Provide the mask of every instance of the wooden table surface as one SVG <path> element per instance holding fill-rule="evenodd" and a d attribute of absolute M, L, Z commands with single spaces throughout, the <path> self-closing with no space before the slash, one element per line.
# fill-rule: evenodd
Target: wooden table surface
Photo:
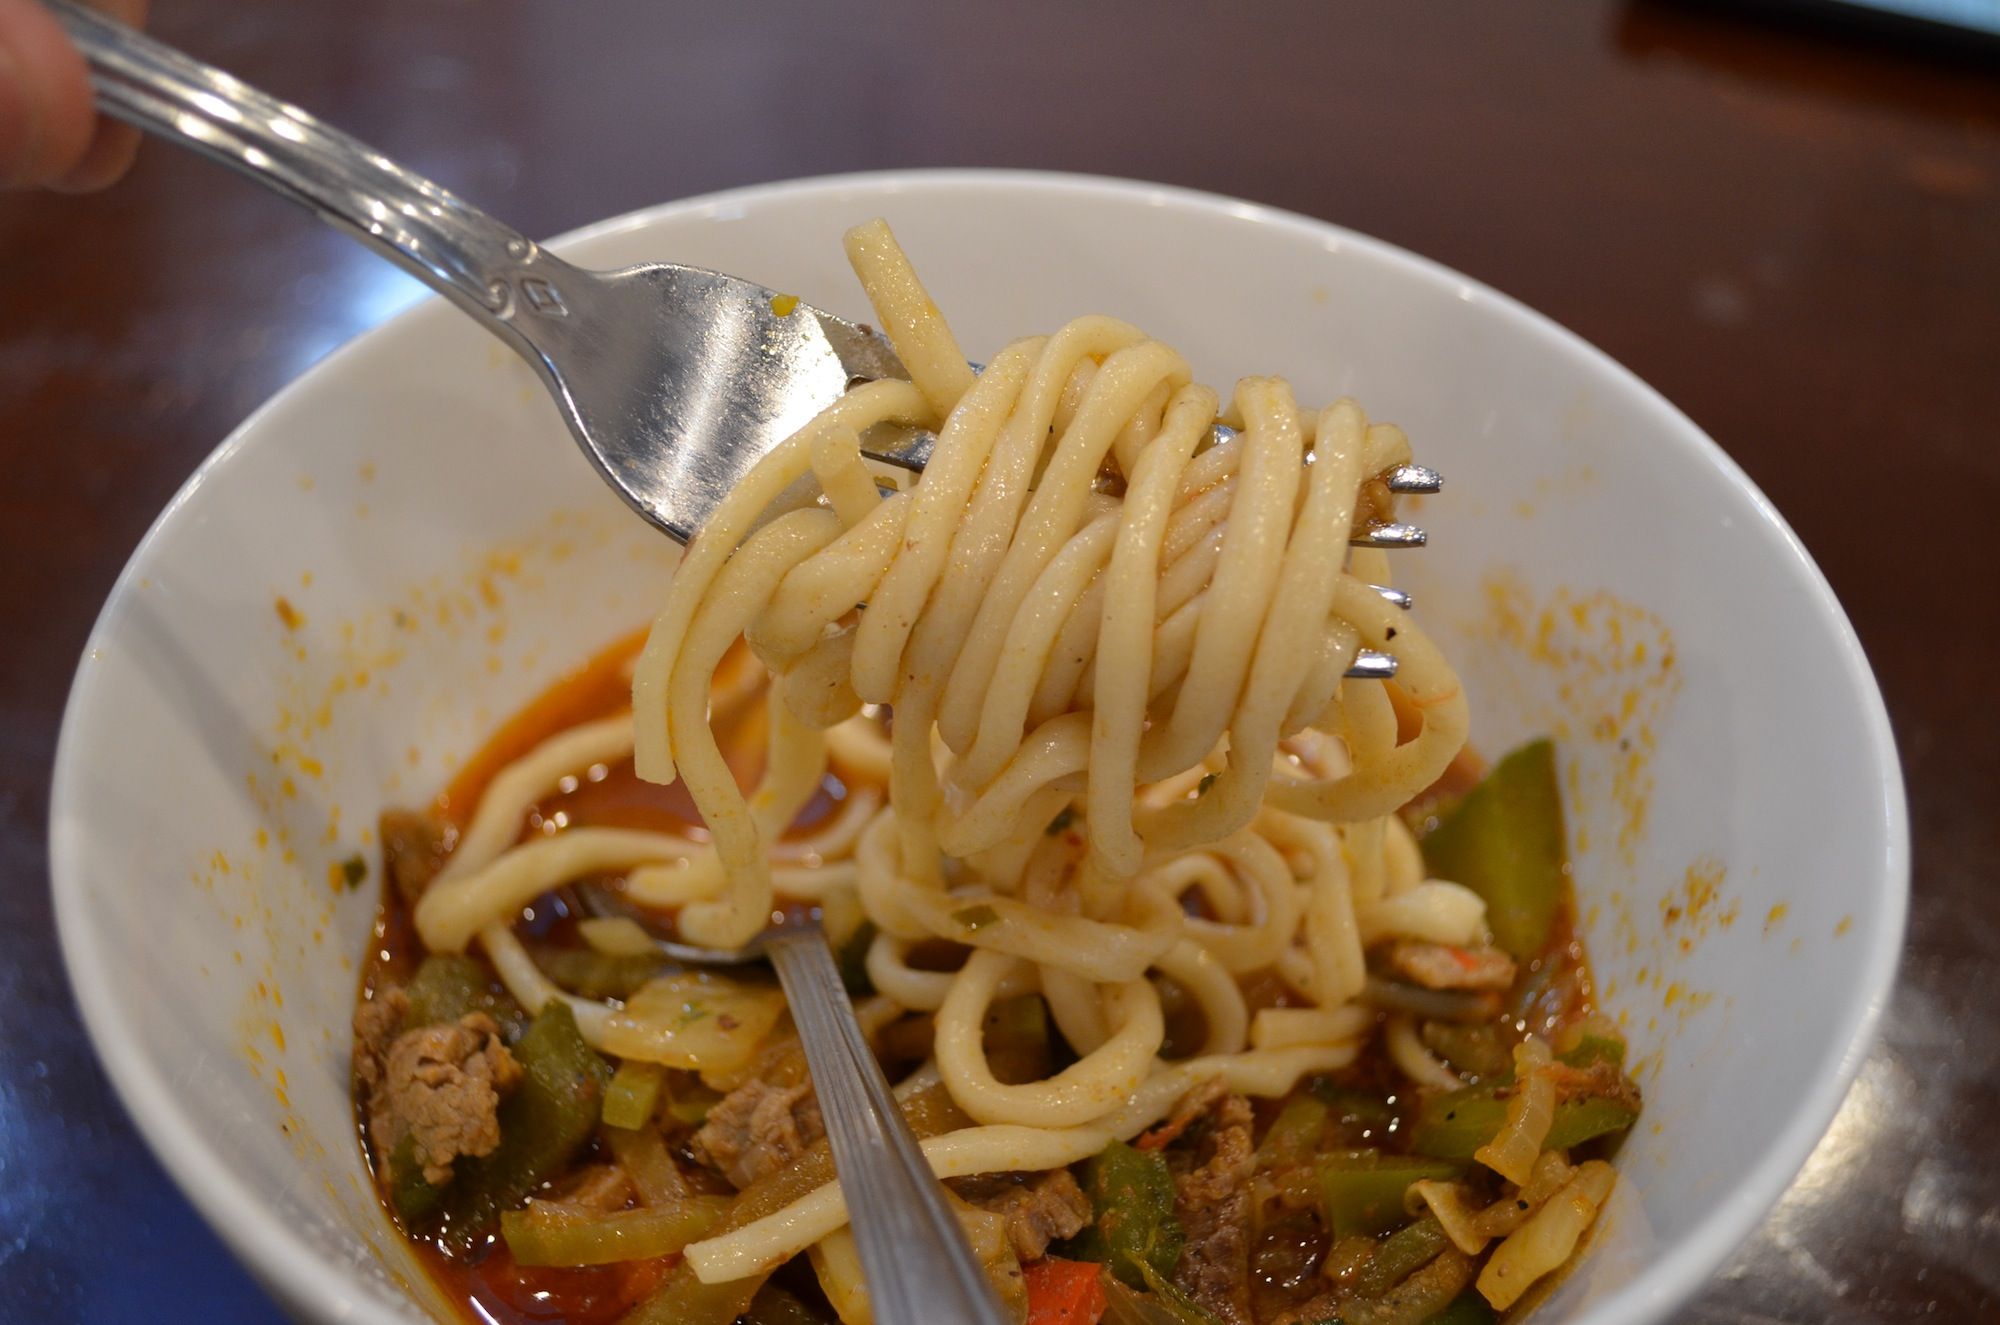
<path fill-rule="evenodd" d="M 1012 165 L 1108 173 L 1212 189 L 1338 221 L 1428 255 L 1518 296 L 1608 350 L 1693 415 L 1775 500 L 1829 576 L 1879 671 L 1906 766 L 1916 840 L 1915 908 L 1899 988 L 1844 1114 L 1780 1207 L 1683 1318 L 1694 1322 L 1969 1320 L 2000 1315 L 2000 901 L 2000 723 L 1992 685 L 2000 636 L 2000 60 L 1665 3 L 1335 5 L 1317 0 L 1198 7 L 1125 0 L 959 7 L 904 0 L 661 3 L 657 0 L 156 0 L 156 32 L 350 129 L 532 233 L 552 233 L 645 204 L 753 181 L 900 165 Z M 45 857 L 46 784 L 69 675 L 99 605 L 138 537 L 193 467 L 247 412 L 338 343 L 417 297 L 418 288 L 360 249 L 191 156 L 153 146 L 121 187 L 95 198 L 0 197 L 0 1132 L 0 1315 L 23 1320 L 270 1320 L 277 1314 L 164 1178 L 112 1097 L 76 1019 L 53 943 Z"/>

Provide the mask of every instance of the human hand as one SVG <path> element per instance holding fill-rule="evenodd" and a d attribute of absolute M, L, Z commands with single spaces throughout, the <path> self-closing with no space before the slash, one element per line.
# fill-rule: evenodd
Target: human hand
<path fill-rule="evenodd" d="M 97 115 L 84 60 L 54 16 L 36 0 L 0 0 L 0 187 L 18 188 L 43 186 L 63 191 L 86 191 L 106 187 L 126 172 L 136 151 L 139 134 L 134 128 Z M 134 26 L 142 24 L 148 0 L 89 0 L 93 7 Z"/>

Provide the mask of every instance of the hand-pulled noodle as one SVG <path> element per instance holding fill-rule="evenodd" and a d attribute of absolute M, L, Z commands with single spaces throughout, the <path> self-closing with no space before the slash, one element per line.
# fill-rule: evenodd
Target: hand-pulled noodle
<path fill-rule="evenodd" d="M 849 235 L 849 255 L 912 380 L 859 384 L 762 459 L 688 547 L 635 671 L 632 714 L 563 731 L 495 777 L 449 866 L 419 902 L 415 921 L 428 948 L 454 952 L 477 940 L 525 1008 L 565 998 L 585 1039 L 607 1053 L 731 1071 L 754 1050 L 707 1030 L 698 1047 L 644 996 L 619 1006 L 559 990 L 509 928 L 522 905 L 584 874 L 623 873 L 632 902 L 675 909 L 686 940 L 732 948 L 757 935 L 783 897 L 860 910 L 876 929 L 865 967 L 888 1007 L 935 1013 L 936 1074 L 974 1126 L 924 1143 L 942 1174 L 1066 1166 L 1161 1119 L 1186 1089 L 1210 1078 L 1263 1097 L 1352 1061 L 1376 1020 L 1362 1004 L 1365 947 L 1396 937 L 1466 945 L 1486 937 L 1478 895 L 1431 880 L 1395 811 L 1435 782 L 1464 745 L 1468 714 L 1458 679 L 1411 615 L 1384 599 L 1388 558 L 1349 544 L 1382 472 L 1411 458 L 1406 438 L 1347 400 L 1303 411 L 1282 379 L 1245 378 L 1225 403 L 1176 351 L 1121 320 L 1092 316 L 1004 347 L 976 374 L 885 226 L 876 221 Z M 643 778 L 684 782 L 706 825 L 705 835 L 583 828 L 512 846 L 527 808 L 579 767 L 631 755 Z M 688 1248 L 690 1264 L 708 1282 L 748 1276 L 839 1232 L 846 1214 L 832 1185 L 763 1220 Z M 1038 991 L 1077 1059 L 1042 1081 L 1004 1082 L 987 1059 L 981 1028 L 995 1000 Z M 744 641 L 766 680 L 763 776 L 742 789 L 714 731 L 718 667 Z M 861 448 L 874 429 L 933 429 L 934 458 L 916 479 L 874 466 Z M 1163 988 L 1200 1011 L 1196 1051 L 1168 1062 Z M 804 836 L 784 836 L 831 769 L 848 785 L 847 800 Z M 1364 647 L 1396 659 L 1395 702 L 1382 682 L 1343 678 Z M 1250 1009 L 1241 980 L 1267 970 L 1285 983 L 1289 1006 Z M 1517 1255 L 1545 1259 L 1570 1231 L 1550 1214 Z M 1510 1118 L 1509 1169 L 1528 1161 L 1537 1117 Z M 912 960 L 940 943 L 964 956 L 956 970 Z"/>

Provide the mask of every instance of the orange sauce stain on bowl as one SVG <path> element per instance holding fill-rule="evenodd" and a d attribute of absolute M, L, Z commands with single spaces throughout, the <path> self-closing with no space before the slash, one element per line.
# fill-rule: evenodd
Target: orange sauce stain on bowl
<path fill-rule="evenodd" d="M 1654 782 L 1652 767 L 1660 727 L 1681 684 L 1672 632 L 1653 612 L 1607 591 L 1559 588 L 1545 597 L 1536 596 L 1518 575 L 1503 571 L 1490 574 L 1481 586 L 1484 611 L 1479 632 L 1554 679 L 1557 699 L 1552 711 L 1538 715 L 1559 743 L 1598 745 L 1610 768 L 1608 796 L 1616 812 L 1615 845 L 1625 866 L 1633 866 L 1645 829 Z M 1568 760 L 1565 791 L 1572 803 L 1595 789 L 1582 786 L 1578 761 Z M 1588 853 L 1593 845 L 1587 833 L 1571 844 L 1577 855 Z"/>
<path fill-rule="evenodd" d="M 1726 898 L 1723 889 L 1727 876 L 1726 868 L 1714 858 L 1703 856 L 1690 864 L 1679 887 L 1669 892 L 1660 902 L 1662 929 L 1676 935 L 1682 951 L 1689 951 L 1693 943 L 1717 930 L 1728 930 L 1740 915 L 1740 902 Z"/>
<path fill-rule="evenodd" d="M 1665 892 L 1640 872 L 1639 854 L 1649 828 L 1660 738 L 1684 682 L 1674 634 L 1657 613 L 1608 591 L 1560 587 L 1540 593 L 1513 571 L 1499 570 L 1481 581 L 1479 614 L 1471 624 L 1474 651 L 1496 648 L 1498 693 L 1488 699 L 1555 737 L 1562 752 L 1562 791 L 1571 830 L 1570 852 L 1580 874 L 1596 881 L 1585 915 L 1591 930 L 1609 921 L 1608 949 L 1628 958 L 1629 976 L 1606 983 L 1606 1002 L 1617 992 L 1651 998 L 1656 1011 L 1621 1009 L 1617 1015 L 1624 1026 L 1641 1017 L 1649 1038 L 1711 1007 L 1718 997 L 1689 984 L 1683 964 L 1707 938 L 1730 930 L 1740 916 L 1741 902 L 1730 895 L 1723 861 L 1699 856 Z M 1651 1055 L 1638 1060 L 1637 1071 L 1660 1061 Z M 1639 907 L 1640 897 L 1657 898 L 1657 907 Z"/>
<path fill-rule="evenodd" d="M 190 862 L 189 882 L 218 909 L 242 1001 L 233 1026 L 244 1063 L 279 1101 L 283 1129 L 302 1158 L 327 1152 L 292 1112 L 286 1070 L 345 1053 L 345 1039 L 326 1028 L 289 1025 L 277 972 L 315 971 L 336 961 L 325 953 L 340 913 L 377 873 L 372 815 L 346 816 L 329 795 L 330 785 L 352 774 L 353 743 L 340 737 L 379 722 L 379 706 L 406 664 L 426 651 L 480 644 L 487 668 L 541 676 L 545 667 L 541 646 L 521 648 L 504 657 L 510 604 L 547 590 L 549 569 L 580 554 L 620 546 L 631 534 L 626 522 L 589 512 L 558 511 L 517 543 L 469 548 L 456 564 L 415 580 L 372 607 L 346 616 L 313 600 L 332 591 L 328 576 L 302 566 L 282 570 L 285 593 L 273 595 L 269 666 L 276 696 L 253 763 L 241 779 L 254 819 L 242 843 L 226 843 Z M 637 636 L 621 645 L 625 656 L 597 679 L 615 689 L 627 684 L 621 668 L 640 644 Z M 405 760 L 374 780 L 391 797 L 399 791 Z M 407 746 L 409 770 L 423 767 L 422 747 L 413 738 Z M 337 970 L 352 975 L 354 956 L 341 951 Z M 376 479 L 375 465 L 361 464 L 362 483 Z M 634 602 L 633 619 L 643 619 L 648 603 Z M 487 728 L 486 714 L 469 715 L 475 728 Z M 648 539 L 652 559 L 664 553 Z"/>

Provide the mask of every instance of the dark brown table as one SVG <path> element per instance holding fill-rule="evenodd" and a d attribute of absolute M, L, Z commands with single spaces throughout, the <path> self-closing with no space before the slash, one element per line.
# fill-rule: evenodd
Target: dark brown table
<path fill-rule="evenodd" d="M 1846 1113 L 1779 1208 L 1684 1318 L 1697 1322 L 1970 1320 L 2000 1315 L 2000 793 L 2000 351 L 2000 59 L 1960 50 L 1680 5 L 1592 0 L 1532 6 L 1473 1 L 1345 7 L 1312 0 L 1200 7 L 1125 0 L 964 7 L 901 2 L 551 0 L 156 0 L 158 33 L 340 123 L 533 233 L 551 233 L 645 204 L 751 181 L 898 165 L 1014 165 L 1109 173 L 1213 189 L 1335 220 L 1441 260 L 1526 300 L 1605 348 L 1690 412 L 1777 502 L 1827 572 L 1879 669 L 1906 765 L 1917 845 L 1914 914 L 1899 989 Z M 245 413 L 336 344 L 416 297 L 417 288 L 347 242 L 191 156 L 153 147 L 128 182 L 101 198 L 0 198 L 0 1162 L 0 1316 L 24 1320 L 269 1320 L 277 1314 L 166 1181 L 112 1097 L 77 1022 L 54 945 L 45 866 L 46 785 L 69 673 L 104 594 L 142 531 L 193 466 Z"/>

